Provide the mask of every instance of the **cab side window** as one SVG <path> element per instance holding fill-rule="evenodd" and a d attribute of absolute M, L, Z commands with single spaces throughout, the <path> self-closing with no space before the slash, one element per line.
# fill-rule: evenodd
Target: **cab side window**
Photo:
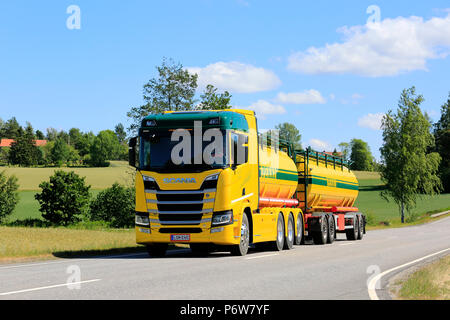
<path fill-rule="evenodd" d="M 248 136 L 243 134 L 237 133 L 231 133 L 231 144 L 232 160 L 232 164 L 236 166 L 236 165 L 240 165 L 248 162 Z"/>

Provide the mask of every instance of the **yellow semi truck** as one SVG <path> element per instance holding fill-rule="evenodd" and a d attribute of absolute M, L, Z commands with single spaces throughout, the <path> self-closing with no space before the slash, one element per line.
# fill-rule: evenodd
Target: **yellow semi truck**
<path fill-rule="evenodd" d="M 294 150 L 292 145 L 271 135 L 258 134 L 257 120 L 253 111 L 233 109 L 214 111 L 168 112 L 158 115 L 144 117 L 137 137 L 129 140 L 129 163 L 136 168 L 136 214 L 135 226 L 137 243 L 146 245 L 151 256 L 164 256 L 169 243 L 187 243 L 195 254 L 206 254 L 215 248 L 222 248 L 236 255 L 245 255 L 251 245 L 269 247 L 275 250 L 290 249 L 295 245 L 311 239 L 317 244 L 333 243 L 338 232 L 346 233 L 347 239 L 352 240 L 362 239 L 365 232 L 365 216 L 353 206 L 358 194 L 358 181 L 342 158 L 310 150 Z"/>

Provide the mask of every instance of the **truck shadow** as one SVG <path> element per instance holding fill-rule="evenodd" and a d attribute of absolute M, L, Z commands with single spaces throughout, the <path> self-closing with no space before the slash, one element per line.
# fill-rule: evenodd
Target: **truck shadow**
<path fill-rule="evenodd" d="M 214 259 L 226 257 L 232 257 L 229 251 L 221 250 L 220 249 L 213 251 L 206 255 L 201 255 L 195 254 L 188 248 L 177 248 L 169 249 L 164 257 L 150 257 L 144 247 L 130 247 L 126 248 L 117 248 L 105 250 L 65 251 L 52 252 L 52 256 L 63 259 L 128 259 L 132 260 L 145 259 L 162 259 L 185 258 L 195 259 L 196 258 L 205 258 Z M 275 251 L 266 249 L 266 250 L 255 248 L 249 248 L 247 256 L 264 252 L 270 253 Z"/>

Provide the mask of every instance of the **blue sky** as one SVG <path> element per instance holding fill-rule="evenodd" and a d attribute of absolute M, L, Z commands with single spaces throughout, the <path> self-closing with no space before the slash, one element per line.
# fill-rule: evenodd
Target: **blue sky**
<path fill-rule="evenodd" d="M 169 57 L 200 74 L 200 84 L 211 83 L 232 93 L 232 106 L 255 109 L 258 115 L 260 128 L 271 128 L 282 122 L 295 123 L 302 135 L 302 143 L 320 149 L 334 149 L 340 142 L 358 138 L 367 141 L 377 159 L 382 141 L 379 120 L 382 114 L 395 107 L 402 90 L 413 85 L 426 98 L 423 107 L 435 121 L 450 90 L 449 72 L 450 68 L 450 21 L 448 1 L 339 1 L 318 1 L 311 2 L 291 1 L 219 0 L 165 1 L 71 1 L 1 1 L 0 6 L 0 118 L 6 120 L 15 116 L 22 125 L 29 120 L 36 129 L 43 131 L 48 127 L 67 130 L 73 127 L 96 132 L 114 127 L 118 122 L 129 124 L 126 114 L 130 107 L 142 104 L 142 85 L 156 75 L 155 67 L 161 63 L 163 57 Z M 80 7 L 80 29 L 67 29 L 66 20 L 72 15 L 65 12 L 71 4 Z M 379 7 L 380 20 L 376 20 L 373 11 L 366 13 L 370 4 Z"/>

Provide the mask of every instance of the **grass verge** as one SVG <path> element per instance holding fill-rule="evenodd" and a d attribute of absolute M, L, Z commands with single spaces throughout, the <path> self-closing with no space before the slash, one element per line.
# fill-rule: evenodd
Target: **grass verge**
<path fill-rule="evenodd" d="M 401 280 L 396 284 L 399 286 L 399 290 L 395 294 L 397 299 L 410 300 L 450 300 L 450 255 L 448 255 L 443 258 L 424 267 L 414 272 L 405 279 Z"/>
<path fill-rule="evenodd" d="M 59 256 L 79 255 L 93 253 L 101 253 L 118 252 L 126 250 L 128 252 L 142 248 L 135 243 L 135 233 L 134 229 L 109 229 L 89 230 L 66 228 L 38 228 L 16 227 L 3 227 L 0 227 L 0 262 L 7 262 L 11 260 L 19 260 L 30 257 L 47 258 L 51 258 Z"/>

